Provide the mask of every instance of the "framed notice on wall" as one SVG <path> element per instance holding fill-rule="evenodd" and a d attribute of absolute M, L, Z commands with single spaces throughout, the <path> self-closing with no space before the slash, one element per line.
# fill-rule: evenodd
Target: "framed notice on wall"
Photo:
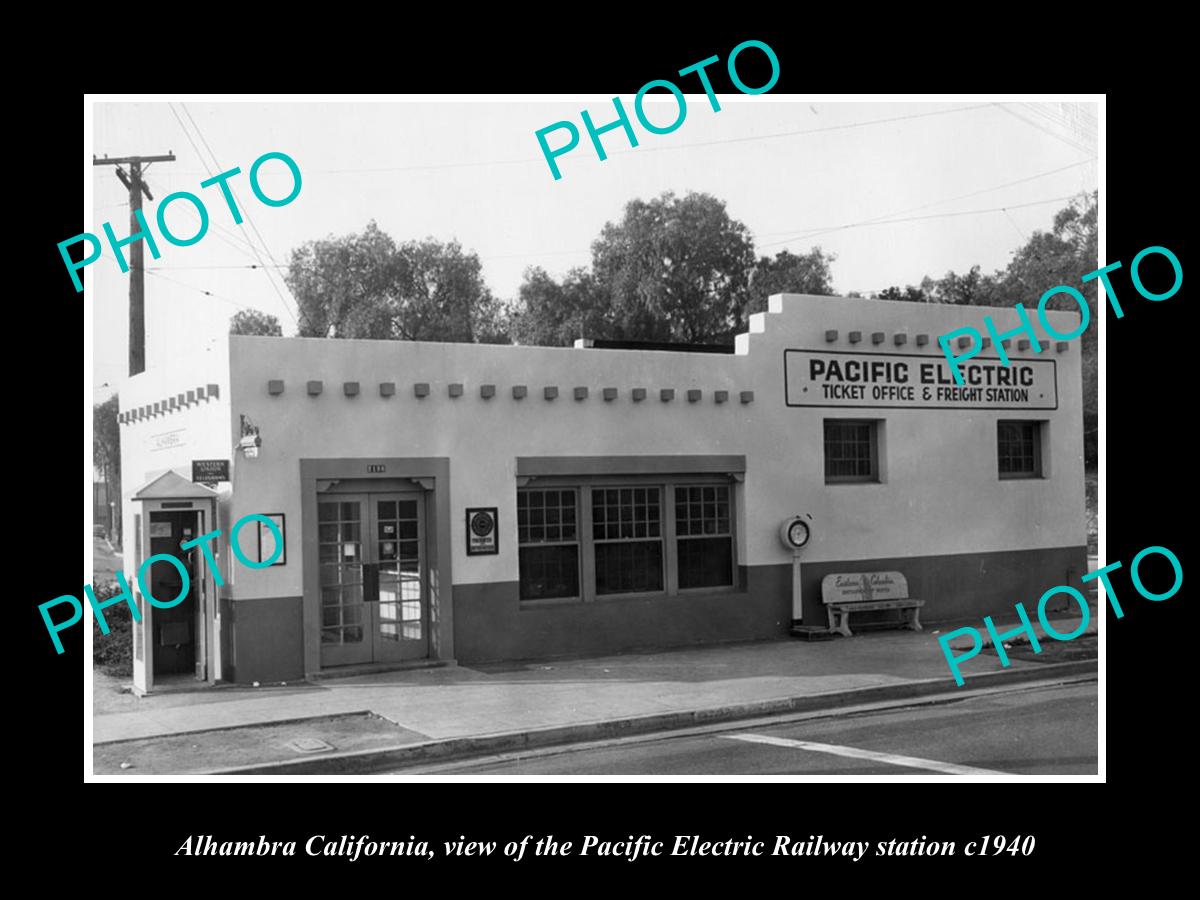
<path fill-rule="evenodd" d="M 258 530 L 258 562 L 262 563 L 272 558 L 276 552 L 276 544 L 275 535 L 272 531 L 264 522 L 255 520 Z M 274 522 L 282 539 L 282 546 L 279 550 L 279 556 L 271 565 L 286 565 L 286 537 L 285 514 L 278 514 L 265 514 L 266 518 Z"/>
<path fill-rule="evenodd" d="M 466 513 L 466 543 L 467 555 L 481 555 L 498 554 L 498 507 L 488 508 L 467 508 Z"/>
<path fill-rule="evenodd" d="M 200 460 L 192 460 L 192 482 L 197 483 L 214 484 L 230 481 L 230 460 L 202 459 Z"/>

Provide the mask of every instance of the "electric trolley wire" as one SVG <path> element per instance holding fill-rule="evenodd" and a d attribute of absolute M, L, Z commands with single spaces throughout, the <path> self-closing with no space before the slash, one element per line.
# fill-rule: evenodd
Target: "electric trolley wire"
<path fill-rule="evenodd" d="M 766 140 L 890 123 L 910 119 L 959 113 L 997 105 L 992 102 L 961 107 L 830 126 L 814 129 L 795 130 L 764 135 L 696 142 L 662 147 L 639 147 L 635 149 L 614 151 L 607 154 L 612 156 L 638 152 L 644 153 L 662 150 L 679 150 L 733 143 Z M 366 174 L 503 165 L 543 163 L 544 157 L 526 157 L 520 158 L 382 167 L 315 169 L 312 174 L 339 175 L 344 174 Z M 1028 103 L 1021 104 L 1044 117 L 1075 131 L 1075 124 L 1068 119 Z M 159 177 L 180 178 L 205 174 L 177 169 L 161 173 Z M 1097 120 L 1082 107 L 1079 112 L 1087 125 L 1095 126 Z"/>
<path fill-rule="evenodd" d="M 212 159 L 218 170 L 222 168 L 215 154 L 192 115 L 186 104 L 181 102 L 180 105 Z M 276 262 L 267 243 L 257 228 L 247 207 L 245 211 L 245 218 L 265 251 L 272 262 Z M 231 185 L 231 192 L 234 190 Z"/>
<path fill-rule="evenodd" d="M 1079 195 L 1075 193 L 1059 197 L 999 207 L 894 219 L 883 221 L 867 221 L 838 226 L 795 237 L 760 245 L 760 247 L 770 247 L 796 240 L 812 238 L 839 231 L 862 227 L 897 224 L 916 221 L 1000 212 L 1069 200 Z"/>
<path fill-rule="evenodd" d="M 1006 217 L 1023 241 L 1028 241 L 1028 238 L 1023 231 L 1017 224 L 1015 220 L 1008 212 L 1007 207 L 1003 210 Z"/>
<path fill-rule="evenodd" d="M 887 225 L 982 214 L 1025 208 L 1073 199 L 1080 195 L 1077 193 L 1018 204 L 996 207 L 894 219 L 884 221 L 870 220 L 817 230 L 814 234 L 803 235 L 765 244 L 758 245 L 758 248 L 773 246 L 807 237 L 814 237 L 841 230 L 878 225 Z M 220 265 L 159 267 L 154 271 L 160 271 L 165 268 L 173 271 L 251 269 L 264 267 L 256 264 L 224 264 Z M 549 251 L 545 253 L 512 254 L 515 257 L 567 253 L 577 253 L 586 251 Z M 480 259 L 493 258 L 505 258 L 496 256 L 484 256 Z M 287 267 L 275 264 L 281 268 Z"/>
<path fill-rule="evenodd" d="M 208 290 L 201 288 L 195 286 L 163 274 L 159 268 L 145 268 L 145 272 L 187 288 L 193 290 L 217 300 L 228 303 L 243 310 L 252 309 L 252 307 Z"/>
<path fill-rule="evenodd" d="M 1012 221 L 1007 211 L 1071 199 L 1073 195 L 992 208 L 901 218 L 895 218 L 900 215 L 1026 183 L 1094 162 L 1095 156 L 1071 164 L 990 187 L 885 214 L 858 222 L 789 232 L 770 232 L 763 236 L 778 234 L 791 235 L 780 240 L 759 244 L 759 249 L 855 228 L 1002 212 Z M 974 105 L 780 133 L 707 141 L 662 148 L 637 148 L 644 152 L 660 149 L 680 149 L 763 140 L 877 125 L 906 120 L 968 111 L 995 106 L 1087 153 L 1083 148 L 1018 115 L 1000 104 L 983 103 Z M 356 174 L 540 162 L 540 158 L 359 169 L 314 170 L 322 174 Z M 172 270 L 269 269 L 281 270 L 289 267 L 278 263 L 247 212 L 247 219 L 271 261 L 268 265 L 258 253 L 254 244 L 247 240 L 257 262 L 246 264 L 200 266 L 158 267 L 155 272 L 167 267 Z M 587 250 L 565 250 L 483 255 L 480 259 L 503 259 L 535 256 L 576 255 Z M 212 172 L 184 124 L 172 106 L 172 112 L 211 178 Z M 180 103 L 200 139 L 219 168 L 219 162 L 185 104 Z M 267 271 L 268 280 L 299 328 L 299 322 Z M 245 255 L 249 255 L 241 246 L 225 240 Z M 610 154 L 634 152 L 630 150 Z"/>
<path fill-rule="evenodd" d="M 1043 104 L 1024 102 L 1021 106 L 1070 132 L 1079 140 L 1088 144 L 1095 144 L 1098 131 L 1098 121 L 1082 103 L 1071 104 L 1072 116 L 1065 115 L 1061 109 L 1055 110 L 1051 104 Z"/>
<path fill-rule="evenodd" d="M 819 232 L 823 233 L 843 228 L 856 227 L 877 223 L 886 224 L 890 221 L 912 221 L 894 219 L 894 217 L 947 203 L 954 202 L 1037 180 L 1094 162 L 1095 156 L 1067 165 L 971 192 L 941 199 L 917 206 L 891 212 L 846 226 L 824 226 L 801 230 L 790 230 L 764 233 L 758 236 L 791 235 L 785 240 L 757 245 L 762 247 L 773 246 Z M 589 252 L 585 249 L 574 250 L 532 251 L 503 254 L 482 254 L 479 259 L 505 259 L 538 256 L 571 255 Z M 256 264 L 230 264 L 226 265 L 168 267 L 174 269 L 220 269 L 259 268 Z M 1036 203 L 1052 202 L 1051 199 Z M 1019 208 L 1012 206 L 1005 208 Z"/>
<path fill-rule="evenodd" d="M 1030 119 L 1002 103 L 997 103 L 996 106 L 1010 115 L 1065 144 L 1084 153 L 1092 153 L 1093 151 L 1079 142 Z"/>
<path fill-rule="evenodd" d="M 284 308 L 299 328 L 299 324 L 295 314 L 272 277 L 257 248 L 252 241 L 245 239 L 256 259 L 261 263 L 268 281 Z M 210 178 L 214 177 L 214 173 L 180 117 L 172 105 L 167 104 Z M 188 117 L 201 141 L 209 151 L 216 166 L 220 169 L 219 161 L 211 149 L 187 108 L 185 104 L 180 103 L 184 112 Z M 246 220 L 254 227 L 248 208 L 244 208 Z M 236 202 L 240 202 L 231 185 L 230 190 Z M 263 245 L 270 257 L 270 252 L 264 240 Z M 257 235 L 257 227 L 253 229 Z M 259 241 L 263 240 L 259 234 Z"/>
<path fill-rule="evenodd" d="M 625 155 L 633 153 L 644 154 L 653 152 L 682 150 L 712 146 L 769 140 L 886 124 L 913 119 L 960 113 L 990 107 L 991 102 L 972 105 L 842 124 L 774 133 L 660 146 L 641 146 L 627 150 L 617 150 L 606 153 L 609 157 Z M 466 168 L 481 166 L 513 165 L 535 163 L 544 164 L 544 157 L 533 157 L 467 162 L 424 164 L 366 168 L 349 168 L 313 170 L 314 174 L 362 174 Z"/>
<path fill-rule="evenodd" d="M 214 220 L 210 219 L 211 226 L 214 234 L 220 239 L 234 247 L 247 256 L 253 255 L 246 248 L 254 249 L 253 244 L 242 235 L 227 228 Z M 198 158 L 205 167 L 205 173 L 195 173 L 212 177 L 213 173 L 207 164 L 194 140 L 172 105 L 168 103 L 168 107 L 192 147 Z M 189 205 L 183 208 L 198 222 L 202 222 L 198 213 Z M 173 175 L 180 174 L 174 171 Z"/>
<path fill-rule="evenodd" d="M 216 156 L 193 117 L 186 104 L 181 102 L 180 105 L 212 159 L 218 170 L 224 170 Z M 278 265 L 270 250 L 269 246 L 254 222 L 248 206 L 242 205 L 246 220 L 257 237 L 268 257 L 274 265 Z M 266 272 L 268 279 L 299 331 L 300 326 L 296 315 L 271 277 L 269 272 Z M 230 185 L 231 194 L 239 204 L 241 200 Z M 254 255 L 258 256 L 257 248 Z"/>
<path fill-rule="evenodd" d="M 1039 179 L 1088 164 L 1096 160 L 1092 157 L 1054 169 L 997 185 L 948 198 L 878 216 L 864 222 L 871 223 L 884 220 L 889 220 L 894 217 L 948 203 L 977 196 Z M 794 230 L 765 233 L 761 237 L 777 235 L 791 235 L 800 237 L 815 231 L 824 231 L 826 227 L 815 229 Z"/>
<path fill-rule="evenodd" d="M 216 236 L 237 249 L 245 255 L 257 258 L 256 247 L 247 239 L 243 235 L 226 228 L 215 221 L 210 221 Z M 204 173 L 196 174 L 206 174 L 211 178 L 213 173 L 185 125 L 171 103 L 167 103 L 168 107 L 205 169 Z M 197 213 L 190 207 L 183 207 L 196 221 L 202 221 Z M 232 239 L 224 235 L 231 235 Z"/>
<path fill-rule="evenodd" d="M 249 258 L 255 258 L 248 248 L 252 246 L 240 235 L 227 229 L 215 221 L 210 219 L 210 223 L 214 236 Z M 168 103 L 169 109 L 187 138 L 194 151 L 203 164 L 207 165 L 204 161 L 197 146 L 173 107 Z M 195 221 L 203 224 L 201 217 L 191 206 L 185 204 L 182 208 Z M 157 178 L 164 178 L 168 173 L 164 171 L 157 174 Z M 201 175 L 206 174 L 211 177 L 212 173 L 210 168 L 206 173 L 192 173 Z M 177 175 L 181 173 L 174 172 L 168 174 Z M 128 202 L 119 205 L 128 206 Z M 100 207 L 105 210 L 110 207 Z"/>
<path fill-rule="evenodd" d="M 800 129 L 761 135 L 754 135 L 661 146 L 641 146 L 624 150 L 615 150 L 608 153 L 609 157 L 634 153 L 644 154 L 661 151 L 673 151 L 730 144 L 763 141 L 894 123 L 902 121 L 962 113 L 994 106 L 994 103 L 980 103 L 952 108 L 906 114 L 808 129 Z M 311 174 L 337 175 L 350 174 L 365 174 L 527 164 L 544 164 L 544 156 L 517 158 L 375 167 L 314 169 Z M 205 173 L 174 170 L 163 175 L 176 178 Z M 198 150 L 185 128 L 185 133 L 199 156 Z M 169 103 L 173 115 L 179 118 Z"/>

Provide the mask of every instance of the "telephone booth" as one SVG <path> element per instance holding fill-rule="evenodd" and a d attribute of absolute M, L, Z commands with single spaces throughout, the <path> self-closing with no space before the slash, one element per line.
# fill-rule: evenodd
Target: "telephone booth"
<path fill-rule="evenodd" d="M 202 484 L 194 483 L 169 470 L 148 483 L 135 494 L 133 564 L 126 574 L 142 619 L 133 626 L 133 679 L 135 692 L 140 695 L 175 684 L 214 683 L 221 675 L 219 619 L 216 613 L 216 584 L 201 545 L 184 550 L 181 545 L 216 529 L 217 492 Z M 220 562 L 222 537 L 208 543 L 214 561 Z M 145 561 L 157 556 L 139 579 L 135 578 Z M 143 585 L 160 605 L 155 607 L 143 594 Z"/>

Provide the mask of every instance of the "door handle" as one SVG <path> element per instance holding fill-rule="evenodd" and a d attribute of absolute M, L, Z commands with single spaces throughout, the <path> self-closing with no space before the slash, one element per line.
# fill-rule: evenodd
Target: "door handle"
<path fill-rule="evenodd" d="M 377 564 L 364 563 L 363 568 L 364 590 L 364 602 L 371 603 L 379 601 L 379 569 Z"/>

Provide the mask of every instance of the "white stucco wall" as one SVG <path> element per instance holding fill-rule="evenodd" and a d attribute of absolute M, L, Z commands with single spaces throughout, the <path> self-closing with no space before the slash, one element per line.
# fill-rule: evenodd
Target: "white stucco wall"
<path fill-rule="evenodd" d="M 119 386 L 120 412 L 125 413 L 193 391 L 214 384 L 218 386 L 218 395 L 145 418 L 136 419 L 121 425 L 122 482 L 122 510 L 124 529 L 124 571 L 133 579 L 135 553 L 134 514 L 141 511 L 131 498 L 151 480 L 171 469 L 189 481 L 192 474 L 191 462 L 195 459 L 232 459 L 231 412 L 228 346 L 222 342 L 203 352 L 174 359 L 167 364 L 125 379 Z M 219 494 L 228 497 L 229 484 L 219 486 Z M 219 521 L 216 527 L 227 528 L 229 524 Z"/>
<path fill-rule="evenodd" d="M 234 596 L 248 598 L 302 594 L 300 458 L 450 457 L 452 560 L 454 584 L 516 581 L 516 457 L 735 454 L 746 456 L 738 563 L 753 566 L 789 561 L 777 538 L 780 521 L 795 512 L 813 515 L 813 539 L 805 558 L 815 561 L 1077 546 L 1085 543 L 1079 342 L 1058 353 L 1048 338 L 1041 354 L 1013 349 L 1013 359 L 1055 359 L 1059 409 L 1051 411 L 837 408 L 798 408 L 785 406 L 784 349 L 918 354 L 941 360 L 936 336 L 991 315 L 1003 329 L 1019 324 L 1013 310 L 783 295 L 755 320 L 736 355 L 371 341 L 230 337 L 228 393 L 223 385 L 221 403 L 187 411 L 190 445 L 165 451 L 132 450 L 130 459 L 139 470 L 187 464 L 197 455 L 221 457 L 232 444 L 231 425 L 243 413 L 261 428 L 263 445 L 256 460 L 234 455 L 231 521 L 250 513 L 286 513 L 289 563 L 238 579 Z M 825 485 L 822 420 L 826 417 L 885 418 L 885 482 Z M 995 420 L 1003 418 L 1049 420 L 1048 478 L 1001 481 L 997 475 Z M 499 507 L 501 555 L 467 557 L 461 519 L 467 506 Z M 169 418 L 135 426 L 138 441 L 173 425 Z M 1076 313 L 1052 313 L 1051 323 L 1063 333 L 1076 327 Z M 360 382 L 359 396 L 344 396 L 343 382 Z M 324 382 L 321 396 L 306 395 L 309 380 Z M 395 396 L 380 397 L 380 382 L 395 382 Z M 480 399 L 481 384 L 496 384 L 495 398 Z M 412 386 L 429 382 L 430 396 L 417 399 Z M 285 382 L 283 395 L 268 394 L 271 379 Z M 527 385 L 528 397 L 514 401 L 512 386 Z M 615 402 L 601 399 L 605 386 L 620 390 Z M 465 385 L 461 398 L 447 395 L 452 382 Z M 543 387 L 558 386 L 558 399 L 544 400 Z M 851 347 L 845 335 L 860 330 L 865 339 Z M 644 402 L 631 401 L 635 386 L 648 390 Z M 702 389 L 702 401 L 689 404 L 687 390 Z M 674 401 L 660 401 L 661 388 L 675 388 Z M 715 390 L 729 391 L 728 403 L 714 403 Z M 129 468 L 125 483 L 131 490 L 141 484 Z M 572 397 L 578 386 L 590 389 L 586 401 Z M 871 332 L 885 332 L 883 344 L 871 345 Z M 905 347 L 894 345 L 895 333 L 910 335 Z M 740 403 L 741 391 L 754 391 L 753 403 Z M 929 344 L 915 346 L 917 333 L 929 334 Z M 824 339 L 828 329 L 840 331 L 836 343 Z"/>

